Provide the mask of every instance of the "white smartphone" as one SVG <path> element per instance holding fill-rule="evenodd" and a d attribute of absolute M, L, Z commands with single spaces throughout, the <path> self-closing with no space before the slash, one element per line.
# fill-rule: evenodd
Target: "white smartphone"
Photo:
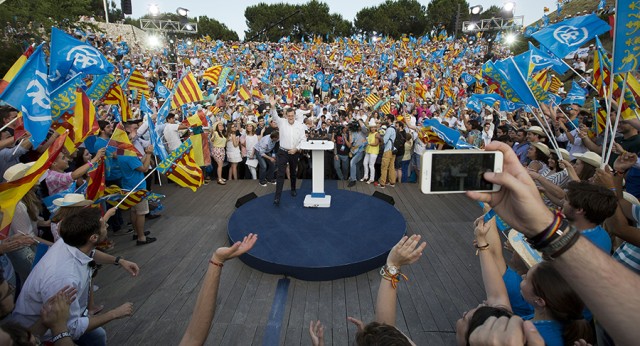
<path fill-rule="evenodd" d="M 498 173 L 502 172 L 503 162 L 503 152 L 495 151 L 471 150 L 426 150 L 422 156 L 421 163 L 421 174 L 420 185 L 422 193 L 427 194 L 456 193 L 461 193 L 466 191 L 493 192 L 500 190 L 500 185 L 490 183 L 483 178 L 483 173 L 488 172 L 494 172 Z"/>

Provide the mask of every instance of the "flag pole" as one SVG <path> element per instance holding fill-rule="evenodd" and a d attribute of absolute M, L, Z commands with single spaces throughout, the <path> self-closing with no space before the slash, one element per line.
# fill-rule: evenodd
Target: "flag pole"
<path fill-rule="evenodd" d="M 622 90 L 620 98 L 618 102 L 617 116 L 615 120 L 615 123 L 612 129 L 611 142 L 611 144 L 608 150 L 607 154 L 606 159 L 602 158 L 604 159 L 603 165 L 609 162 L 611 154 L 614 144 L 614 135 L 619 123 L 620 117 L 621 115 L 622 105 L 624 101 L 624 95 L 626 87 L 628 77 L 629 73 L 626 73 L 624 79 Z"/>
<path fill-rule="evenodd" d="M 15 154 L 20 147 L 23 142 L 25 139 L 26 138 L 22 138 L 19 143 L 15 146 L 15 148 L 12 153 L 12 156 L 15 155 Z"/>
<path fill-rule="evenodd" d="M 154 167 L 137 185 L 126 194 L 124 198 L 122 198 L 120 202 L 114 207 L 118 208 L 133 192 L 135 192 L 138 187 L 150 176 L 157 170 L 157 167 Z"/>
<path fill-rule="evenodd" d="M 158 171 L 156 170 L 158 174 L 158 178 L 159 186 L 162 187 L 161 175 L 160 171 Z M 156 168 L 158 166 L 158 162 L 157 157 L 158 156 L 154 155 L 155 165 Z"/>
<path fill-rule="evenodd" d="M 17 117 L 13 119 L 9 122 L 0 128 L 0 132 L 11 125 L 12 124 L 17 121 L 19 117 Z"/>

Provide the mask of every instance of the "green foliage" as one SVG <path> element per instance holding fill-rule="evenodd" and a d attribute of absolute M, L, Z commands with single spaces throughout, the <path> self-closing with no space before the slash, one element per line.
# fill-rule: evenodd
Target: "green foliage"
<path fill-rule="evenodd" d="M 239 39 L 238 35 L 235 31 L 231 30 L 224 24 L 214 19 L 210 18 L 206 16 L 199 16 L 198 19 L 198 35 L 209 36 L 213 39 L 218 39 L 226 41 L 238 41 Z"/>
<path fill-rule="evenodd" d="M 398 38 L 405 34 L 421 35 L 427 31 L 427 20 L 425 7 L 415 0 L 396 0 L 398 1 L 387 0 L 386 2 L 374 7 L 367 7 L 358 12 L 354 22 L 356 29 L 364 33 L 370 33 L 374 32 L 393 37 Z"/>
<path fill-rule="evenodd" d="M 480 16 L 481 19 L 489 19 L 499 17 L 501 16 L 501 9 L 499 6 L 493 5 L 481 13 Z"/>
<path fill-rule="evenodd" d="M 353 30 L 351 23 L 338 14 L 330 14 L 329 6 L 325 3 L 316 0 L 312 0 L 303 5 L 294 5 L 281 3 L 275 4 L 260 3 L 256 5 L 250 6 L 245 9 L 245 18 L 248 29 L 245 33 L 245 39 L 277 41 L 284 36 L 290 36 L 292 41 L 300 41 L 303 36 L 307 37 L 317 35 L 325 37 L 328 33 L 330 37 L 337 36 L 350 36 Z M 292 15 L 292 17 L 282 21 L 282 20 Z"/>
<path fill-rule="evenodd" d="M 456 18 L 459 10 L 458 32 L 461 33 L 461 28 L 462 22 L 470 19 L 469 8 L 469 3 L 465 0 L 433 0 L 427 7 L 427 22 L 429 28 L 435 28 L 439 31 L 441 27 L 444 27 L 450 35 L 455 32 Z"/>

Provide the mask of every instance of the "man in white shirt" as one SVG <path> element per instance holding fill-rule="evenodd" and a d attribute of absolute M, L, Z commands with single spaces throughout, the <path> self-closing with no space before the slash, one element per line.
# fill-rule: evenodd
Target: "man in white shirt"
<path fill-rule="evenodd" d="M 163 131 L 163 134 L 169 153 L 172 152 L 179 147 L 182 143 L 180 137 L 179 131 L 189 128 L 185 125 L 176 123 L 175 114 L 169 113 L 166 118 L 166 124 Z"/>
<path fill-rule="evenodd" d="M 91 278 L 97 264 L 109 264 L 120 265 L 133 276 L 137 276 L 140 270 L 136 264 L 95 250 L 96 245 L 105 239 L 107 232 L 105 220 L 100 216 L 100 210 L 96 208 L 85 208 L 63 220 L 60 227 L 62 238 L 53 244 L 44 256 L 33 269 L 27 278 L 17 300 L 13 315 L 14 321 L 29 329 L 39 318 L 42 306 L 53 296 L 65 287 L 76 288 L 78 297 L 71 304 L 69 309 L 68 332 L 52 335 L 49 330 L 42 338 L 43 342 L 70 336 L 76 345 L 106 345 L 106 333 L 102 326 L 113 320 L 129 316 L 133 313 L 133 303 L 126 303 L 103 314 L 89 316 L 87 311 Z M 115 212 L 115 207 L 105 214 L 106 219 Z"/>
<path fill-rule="evenodd" d="M 278 124 L 280 143 L 280 147 L 277 153 L 276 163 L 277 169 L 277 178 L 276 191 L 274 199 L 274 205 L 279 206 L 285 177 L 287 164 L 289 164 L 291 188 L 291 194 L 294 198 L 297 194 L 296 189 L 296 178 L 300 147 L 301 143 L 305 140 L 305 133 L 306 127 L 303 123 L 296 121 L 294 108 L 285 108 L 285 118 L 279 117 L 276 108 L 276 100 L 273 95 L 270 99 L 271 107 L 271 116 Z"/>

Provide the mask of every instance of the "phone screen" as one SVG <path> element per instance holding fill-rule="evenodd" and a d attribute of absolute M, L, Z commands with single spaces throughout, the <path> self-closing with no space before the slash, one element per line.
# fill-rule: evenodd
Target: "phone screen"
<path fill-rule="evenodd" d="M 431 175 L 431 184 L 430 191 L 435 192 L 468 191 L 485 191 L 492 190 L 493 184 L 487 181 L 483 177 L 483 173 L 493 171 L 495 166 L 495 153 L 478 151 L 478 153 L 470 154 L 435 154 L 432 156 Z"/>

